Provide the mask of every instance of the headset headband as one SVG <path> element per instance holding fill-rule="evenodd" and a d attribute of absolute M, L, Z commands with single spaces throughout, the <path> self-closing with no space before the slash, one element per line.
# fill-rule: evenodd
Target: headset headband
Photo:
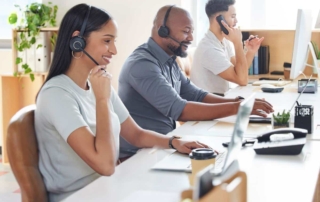
<path fill-rule="evenodd" d="M 166 27 L 166 22 L 168 18 L 170 12 L 173 6 L 174 8 L 174 5 L 173 5 L 171 6 L 170 6 L 165 15 L 163 23 L 163 26 Z"/>
<path fill-rule="evenodd" d="M 90 13 L 91 9 L 91 5 L 89 5 L 89 6 L 86 17 L 84 21 L 80 31 L 80 35 L 78 36 L 82 37 L 83 37 L 83 36 L 86 26 Z"/>

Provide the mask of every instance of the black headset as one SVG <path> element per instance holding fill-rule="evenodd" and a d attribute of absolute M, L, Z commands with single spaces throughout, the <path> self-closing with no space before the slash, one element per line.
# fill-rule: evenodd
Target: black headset
<path fill-rule="evenodd" d="M 165 38 L 169 37 L 170 33 L 170 31 L 168 27 L 166 25 L 167 20 L 170 12 L 171 10 L 174 6 L 173 4 L 172 6 L 170 6 L 166 13 L 164 19 L 162 27 L 161 25 L 158 31 L 158 35 L 163 38 Z"/>
<path fill-rule="evenodd" d="M 84 50 L 86 46 L 86 42 L 83 36 L 86 26 L 90 14 L 91 8 L 90 4 L 88 8 L 87 14 L 81 28 L 80 33 L 78 36 L 75 36 L 71 38 L 70 43 L 69 45 L 71 50 L 74 52 L 81 52 L 81 51 L 87 55 L 96 65 L 99 65 L 97 61 L 93 59 L 93 57 Z"/>
<path fill-rule="evenodd" d="M 90 13 L 91 9 L 91 6 L 89 6 L 87 13 L 87 14 L 84 21 L 80 31 L 80 34 L 77 36 L 72 37 L 70 41 L 70 49 L 75 52 L 80 52 L 84 50 L 86 46 L 86 42 L 83 36 L 86 26 Z"/>

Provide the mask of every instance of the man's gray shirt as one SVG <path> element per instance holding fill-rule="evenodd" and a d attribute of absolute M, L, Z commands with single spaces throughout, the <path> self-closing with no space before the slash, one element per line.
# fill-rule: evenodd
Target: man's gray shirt
<path fill-rule="evenodd" d="M 118 93 L 124 104 L 132 117 L 140 127 L 161 133 L 166 134 L 175 129 L 175 122 L 180 116 L 187 102 L 192 101 L 201 102 L 208 93 L 198 88 L 183 74 L 175 61 L 175 57 L 171 57 L 150 37 L 148 42 L 138 47 L 128 58 L 124 64 L 120 74 L 119 81 Z M 120 141 L 120 157 L 131 155 L 138 149 L 121 138 Z"/>

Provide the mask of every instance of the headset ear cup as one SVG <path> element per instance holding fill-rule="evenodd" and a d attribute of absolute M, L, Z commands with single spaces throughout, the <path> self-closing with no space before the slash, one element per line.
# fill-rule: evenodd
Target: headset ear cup
<path fill-rule="evenodd" d="M 83 38 L 78 36 L 75 36 L 71 38 L 70 43 L 70 49 L 75 52 L 80 52 L 86 47 L 86 43 L 84 39 Z"/>
<path fill-rule="evenodd" d="M 158 35 L 163 38 L 165 38 L 169 36 L 169 29 L 165 26 L 161 26 L 158 31 Z"/>

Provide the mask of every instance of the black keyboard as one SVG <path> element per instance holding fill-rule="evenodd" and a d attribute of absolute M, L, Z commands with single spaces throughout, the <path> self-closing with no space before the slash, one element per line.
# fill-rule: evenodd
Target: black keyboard
<path fill-rule="evenodd" d="M 281 79 L 279 78 L 274 78 L 264 77 L 260 77 L 259 80 L 275 80 L 276 81 Z"/>
<path fill-rule="evenodd" d="M 267 124 L 271 124 L 271 118 L 269 117 L 263 118 L 265 117 L 250 117 L 249 119 L 249 123 L 260 123 Z"/>

